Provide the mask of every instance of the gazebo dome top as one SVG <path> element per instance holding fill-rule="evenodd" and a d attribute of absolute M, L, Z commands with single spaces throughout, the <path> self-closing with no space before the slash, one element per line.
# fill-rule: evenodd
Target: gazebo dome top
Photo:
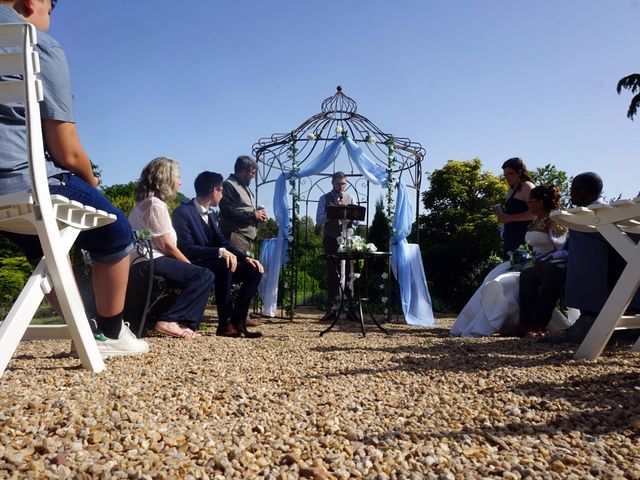
<path fill-rule="evenodd" d="M 291 170 L 294 156 L 297 169 L 315 158 L 342 132 L 362 148 L 370 160 L 400 177 L 405 171 L 410 178 L 405 178 L 403 183 L 419 191 L 422 178 L 421 164 L 425 155 L 425 150 L 419 143 L 384 132 L 367 118 L 357 112 L 357 104 L 352 98 L 344 94 L 342 86 L 338 86 L 335 93 L 322 102 L 321 111 L 304 121 L 292 130 L 285 133 L 275 133 L 270 136 L 259 139 L 253 146 L 253 153 L 258 163 L 256 187 L 273 182 L 281 172 Z M 335 166 L 351 176 L 360 176 L 359 172 L 347 158 L 347 164 Z M 392 164 L 388 161 L 392 153 L 394 159 Z M 330 171 L 323 176 L 330 178 Z"/>
<path fill-rule="evenodd" d="M 342 93 L 342 87 L 337 85 L 336 92 L 333 96 L 327 98 L 322 102 L 321 109 L 325 116 L 334 119 L 347 119 L 357 112 L 357 105 L 354 100 Z"/>

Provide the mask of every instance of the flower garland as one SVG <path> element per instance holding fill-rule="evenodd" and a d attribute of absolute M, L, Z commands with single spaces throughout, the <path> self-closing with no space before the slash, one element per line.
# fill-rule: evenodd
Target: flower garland
<path fill-rule="evenodd" d="M 365 141 L 369 143 L 370 144 L 375 145 L 377 141 L 377 138 L 370 133 L 367 133 L 366 138 L 365 136 Z"/>
<path fill-rule="evenodd" d="M 387 289 L 388 291 L 388 283 L 387 278 L 388 280 L 389 276 L 387 272 L 383 272 L 381 275 L 381 279 L 385 282 L 379 285 L 379 288 L 384 291 L 388 294 Z M 388 295 L 387 297 L 386 295 L 381 297 L 381 301 L 384 305 L 384 314 L 387 321 L 389 321 L 389 311 L 387 303 L 388 301 Z"/>
<path fill-rule="evenodd" d="M 387 218 L 388 226 L 391 236 L 390 241 L 397 233 L 393 225 L 395 212 L 395 200 L 393 194 L 394 186 L 395 188 L 397 182 L 393 177 L 393 173 L 396 169 L 395 142 L 393 137 L 389 137 L 384 143 L 387 147 L 387 181 L 388 183 L 386 195 L 387 203 Z M 388 272 L 384 272 L 381 276 L 384 281 L 385 287 L 385 296 L 382 296 L 381 301 L 384 305 L 384 314 L 387 321 L 390 321 L 390 312 L 388 304 L 390 292 L 388 280 L 389 276 Z"/>
<path fill-rule="evenodd" d="M 387 147 L 387 180 L 388 184 L 386 196 L 387 204 L 387 218 L 389 229 L 392 236 L 396 234 L 393 224 L 395 208 L 395 203 L 393 195 L 393 189 L 396 185 L 396 181 L 393 177 L 393 173 L 395 169 L 396 161 L 394 153 L 395 149 L 394 144 L 394 138 L 391 137 L 384 142 Z"/>
<path fill-rule="evenodd" d="M 297 177 L 301 167 L 297 166 L 296 157 L 298 150 L 296 146 L 296 138 L 292 136 L 288 143 L 289 144 L 287 157 L 291 160 L 291 175 L 288 181 L 290 186 L 290 193 L 292 200 L 292 206 L 291 221 L 288 230 L 287 255 L 287 261 L 284 267 L 283 276 L 284 280 L 282 294 L 283 307 L 287 316 L 293 319 L 293 309 L 295 290 L 295 271 L 291 259 L 295 258 L 295 241 L 297 237 L 296 233 L 298 228 L 298 220 L 300 196 L 296 188 Z"/>

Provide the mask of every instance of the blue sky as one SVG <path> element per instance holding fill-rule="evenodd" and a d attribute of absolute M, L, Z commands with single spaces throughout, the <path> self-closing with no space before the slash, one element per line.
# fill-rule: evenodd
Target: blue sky
<path fill-rule="evenodd" d="M 180 2 L 165 0 L 95 2 L 88 0 L 60 0 L 53 14 L 51 32 L 64 46 L 70 63 L 80 137 L 91 158 L 102 167 L 105 185 L 135 180 L 145 163 L 160 154 L 180 160 L 184 193 L 191 196 L 194 176 L 204 169 L 230 173 L 237 155 L 250 152 L 254 142 L 273 133 L 290 131 L 319 111 L 322 100 L 334 93 L 337 84 L 358 103 L 358 111 L 386 132 L 422 143 L 427 152 L 423 170 L 429 172 L 441 167 L 447 160 L 481 158 L 485 169 L 499 174 L 502 162 L 512 156 L 522 156 L 531 170 L 551 162 L 571 176 L 590 169 L 603 175 L 606 196 L 633 197 L 639 192 L 640 117 L 632 122 L 625 117 L 631 94 L 616 95 L 615 86 L 620 77 L 640 71 L 638 26 L 640 2 L 636 0 L 542 0 L 534 2 L 523 0 L 352 0 L 312 2 L 301 0 L 253 0 Z"/>

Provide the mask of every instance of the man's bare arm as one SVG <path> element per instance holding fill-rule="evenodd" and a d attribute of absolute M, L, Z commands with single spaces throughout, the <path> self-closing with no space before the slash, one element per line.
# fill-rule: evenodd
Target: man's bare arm
<path fill-rule="evenodd" d="M 70 122 L 65 122 L 43 119 L 42 124 L 44 138 L 47 150 L 55 162 L 60 166 L 74 173 L 94 187 L 98 185 L 99 181 L 94 175 L 91 166 L 90 160 L 80 142 L 75 124 Z"/>

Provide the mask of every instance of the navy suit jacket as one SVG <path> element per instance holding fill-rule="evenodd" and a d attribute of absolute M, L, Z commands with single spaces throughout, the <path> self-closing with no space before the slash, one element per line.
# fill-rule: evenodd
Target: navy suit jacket
<path fill-rule="evenodd" d="M 244 262 L 248 256 L 225 239 L 219 226 L 217 216 L 213 210 L 209 212 L 209 226 L 204 222 L 198 210 L 192 200 L 182 202 L 174 211 L 172 215 L 172 222 L 177 235 L 177 245 L 181 252 L 193 263 L 211 265 L 212 261 L 219 260 L 219 249 L 223 247 L 238 257 L 238 262 Z"/>

